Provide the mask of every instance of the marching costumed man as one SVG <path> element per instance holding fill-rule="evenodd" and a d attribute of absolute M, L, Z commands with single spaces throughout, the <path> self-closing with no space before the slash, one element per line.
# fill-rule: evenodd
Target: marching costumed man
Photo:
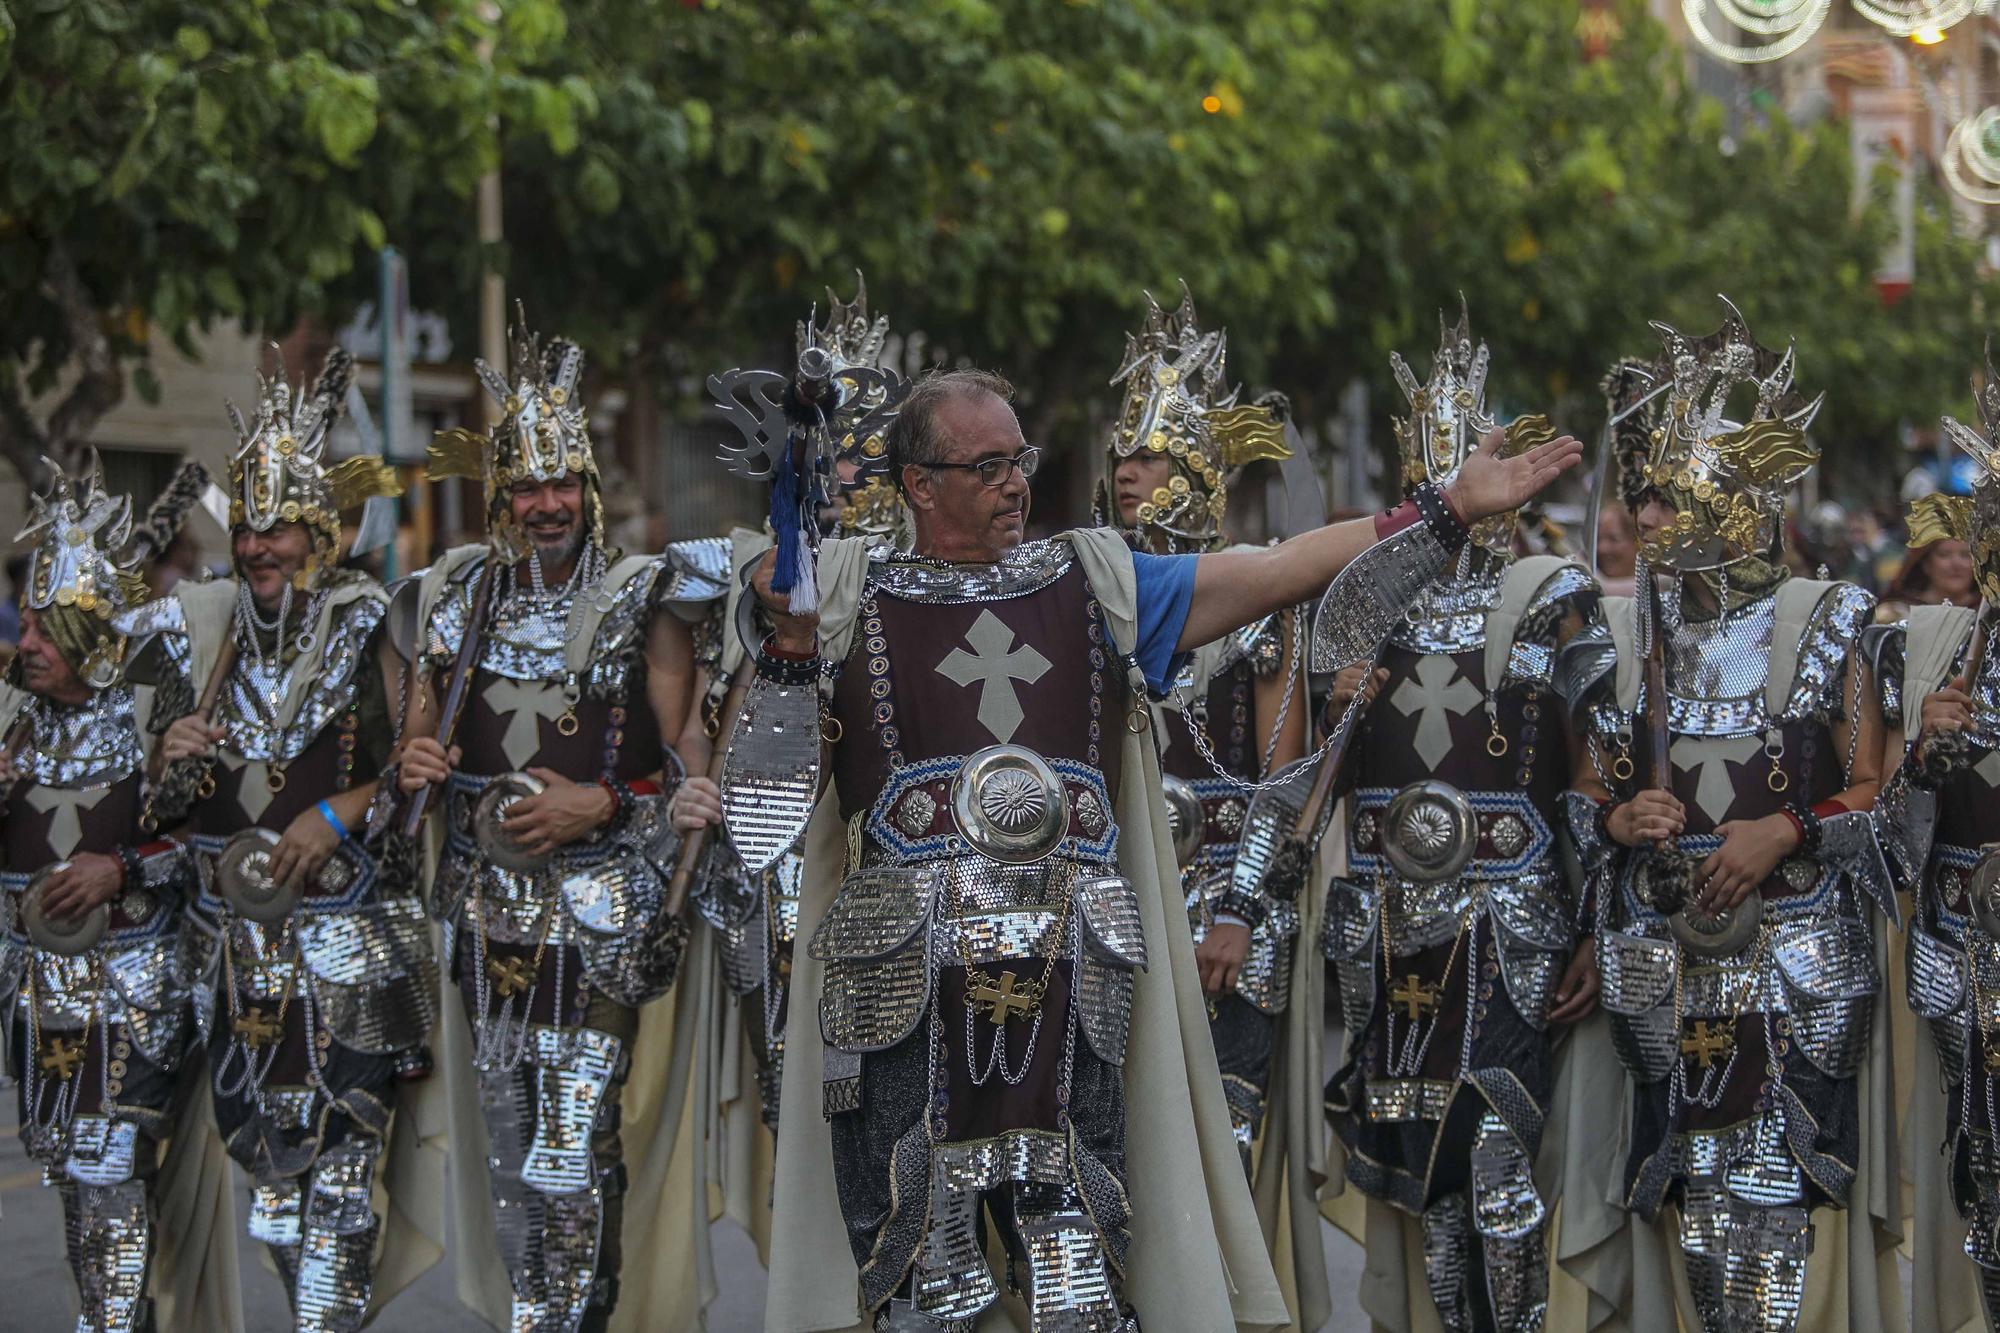
<path fill-rule="evenodd" d="M 1944 417 L 1943 431 L 1983 465 L 1970 496 L 1931 495 L 1914 503 L 1908 520 L 1912 546 L 1948 539 L 1966 542 L 1973 552 L 1981 605 L 1913 607 L 1906 626 L 1882 627 L 1875 659 L 1890 736 L 1885 764 L 1894 768 L 1877 808 L 1878 822 L 1900 881 L 1915 888 L 1915 912 L 1908 928 L 1907 989 L 1911 1010 L 1928 1024 L 1935 1078 L 1921 1057 L 1910 1112 L 1912 1142 L 1917 1145 L 1916 1244 L 1918 1319 L 1922 1326 L 1957 1327 L 1978 1317 L 1967 1287 L 1976 1285 L 1990 1327 L 2000 1323 L 2000 1122 L 1995 1110 L 2000 1072 L 2000 1024 L 1979 999 L 2000 964 L 2000 857 L 1993 844 L 2000 803 L 2000 660 L 1992 642 L 2000 591 L 2000 384 L 1989 357 L 1984 381 L 1974 383 L 1980 429 Z M 1935 1224 L 1947 1197 L 1961 1222 L 1949 1231 Z M 1942 1158 L 1925 1150 L 1941 1142 Z"/>
<path fill-rule="evenodd" d="M 183 907 L 195 891 L 194 866 L 181 844 L 141 832 L 153 691 L 124 681 L 126 638 L 111 622 L 149 597 L 127 543 L 133 530 L 129 499 L 107 496 L 95 466 L 74 482 L 56 467 L 48 494 L 36 497 L 21 541 L 31 542 L 19 650 L 0 695 L 3 867 L 0 878 L 7 932 L 0 940 L 0 979 L 24 1146 L 62 1196 L 67 1255 L 79 1297 L 79 1331 L 139 1333 L 174 1322 L 215 1326 L 235 1321 L 233 1261 L 207 1277 L 233 1289 L 207 1311 L 155 1297 L 200 1271 L 210 1257 L 186 1250 L 187 1235 L 160 1236 L 161 1199 L 175 1188 L 163 1166 L 163 1146 L 199 1160 L 211 1137 L 182 1084 L 192 1026 L 188 984 L 174 964 Z M 226 1161 L 216 1152 L 187 1231 L 201 1235 L 226 1215 Z"/>
<path fill-rule="evenodd" d="M 1420 1251 L 1438 1319 L 1450 1330 L 1537 1330 L 1546 1316 L 1550 1201 L 1532 1175 L 1553 1094 L 1553 1046 L 1562 1026 L 1589 1014 L 1597 987 L 1588 939 L 1579 944 L 1579 900 L 1563 873 L 1554 820 L 1579 750 L 1565 727 L 1566 702 L 1552 668 L 1557 649 L 1597 615 L 1597 588 L 1584 567 L 1555 556 L 1515 557 L 1515 511 L 1477 523 L 1453 564 L 1415 594 L 1369 662 L 1346 669 L 1334 692 L 1335 719 L 1354 733 L 1338 752 L 1338 786 L 1350 789 L 1348 872 L 1329 886 L 1322 946 L 1337 978 L 1346 1034 L 1345 1062 L 1325 1087 L 1326 1110 L 1346 1149 L 1346 1179 L 1412 1221 L 1371 1230 L 1371 1267 L 1401 1268 L 1406 1252 Z M 1495 428 L 1484 407 L 1489 355 L 1462 315 L 1445 325 L 1427 381 L 1419 381 L 1399 355 L 1391 361 L 1411 414 L 1395 424 L 1406 490 L 1450 476 Z M 1337 583 L 1320 609 L 1319 633 L 1338 637 L 1367 619 L 1347 613 Z M 1553 437 L 1543 417 L 1523 417 L 1507 429 L 1503 454 Z"/>
<path fill-rule="evenodd" d="M 398 783 L 413 798 L 440 787 L 444 844 L 434 891 L 465 1013 L 445 1026 L 470 1048 L 450 1058 L 450 1079 L 475 1075 L 488 1152 L 482 1162 L 476 1133 L 453 1133 L 462 1238 L 478 1247 L 494 1236 L 510 1294 L 474 1293 L 480 1306 L 515 1330 L 603 1329 L 618 1302 L 627 1213 L 660 1197 L 628 1198 L 628 1155 L 645 1162 L 661 1125 L 670 1143 L 685 1090 L 665 1091 L 645 1118 L 623 1118 L 620 1101 L 643 1036 L 672 1030 L 672 1012 L 645 1009 L 674 984 L 685 928 L 664 902 L 677 844 L 662 807 L 682 768 L 668 742 L 689 710 L 693 648 L 686 623 L 663 610 L 687 597 L 689 620 L 722 591 L 711 562 L 686 552 L 627 557 L 605 546 L 601 485 L 580 390 L 584 354 L 571 342 L 533 337 L 521 317 L 508 377 L 479 361 L 477 375 L 502 411 L 491 434 L 449 431 L 432 446 L 431 477 L 479 479 L 487 497 L 488 542 L 454 549 L 397 593 L 412 600 L 417 685 Z M 633 1315 L 675 1322 L 642 1292 Z"/>
<path fill-rule="evenodd" d="M 1855 1321 L 1879 1298 L 1869 1213 L 1883 1208 L 1887 1024 L 1875 1007 L 1880 981 L 1876 911 L 1895 912 L 1868 815 L 1880 781 L 1879 703 L 1858 645 L 1873 599 L 1856 586 L 1789 578 L 1780 557 L 1785 493 L 1817 460 L 1805 431 L 1817 408 L 1793 390 L 1793 355 L 1759 347 L 1733 307 L 1719 332 L 1696 339 L 1659 324 L 1664 352 L 1652 380 L 1665 402 L 1643 475 L 1666 508 L 1644 542 L 1636 600 L 1607 599 L 1604 626 L 1573 639 L 1557 669 L 1587 706 L 1590 763 L 1579 773 L 1569 819 L 1585 865 L 1593 871 L 1602 995 L 1632 1090 L 1620 1195 L 1632 1215 L 1674 1228 L 1686 1270 L 1680 1318 L 1711 1330 L 1795 1328 L 1815 1289 L 1836 1287 Z M 1625 1291 L 1606 1291 L 1605 1270 L 1583 1254 L 1572 1271 L 1621 1309 L 1665 1310 L 1664 1264 L 1623 1259 Z M 1565 1188 L 1583 1226 L 1600 1203 L 1593 1190 Z M 1726 419 L 1732 399 L 1752 404 L 1747 422 Z"/>
<path fill-rule="evenodd" d="M 1201 985 L 1209 1000 L 1211 1033 L 1235 1136 L 1247 1167 L 1263 1118 L 1279 1022 L 1288 1002 L 1299 917 L 1294 904 L 1231 881 L 1253 784 L 1303 755 L 1308 709 L 1304 691 L 1302 613 L 1289 609 L 1266 616 L 1188 655 L 1164 699 L 1155 704 L 1155 732 Z M 1237 406 L 1225 380 L 1225 334 L 1201 332 L 1186 288 L 1171 318 L 1148 296 L 1146 321 L 1128 343 L 1115 383 L 1125 385 L 1125 400 L 1108 444 L 1100 513 L 1137 551 L 1162 555 L 1225 550 L 1222 524 L 1231 482 L 1249 462 L 1289 458 L 1280 409 L 1270 405 Z"/>
<path fill-rule="evenodd" d="M 793 984 L 818 1000 L 816 1015 L 795 1006 L 788 1032 L 768 1325 L 782 1330 L 846 1326 L 860 1317 L 897 1329 L 965 1329 L 1002 1296 L 981 1246 L 982 1211 L 998 1230 L 1029 1328 L 1225 1327 L 1286 1321 L 1249 1201 L 1212 1060 L 1166 823 L 1144 691 L 1169 684 L 1175 656 L 1304 599 L 1374 542 L 1372 520 L 1326 528 L 1265 551 L 1162 557 L 1137 554 L 1104 527 L 1024 543 L 1029 485 L 1040 451 L 1024 444 L 1005 381 L 976 370 L 930 375 L 904 398 L 889 436 L 890 468 L 912 511 L 912 554 L 834 540 L 821 547 L 815 581 L 796 586 L 768 556 L 754 580 L 768 625 L 723 782 L 729 837 L 754 871 L 806 832 L 800 932 L 809 942 Z M 1449 501 L 1434 487 L 1420 500 L 1440 552 L 1464 540 L 1462 520 L 1514 507 L 1576 458 L 1569 441 L 1505 462 L 1483 455 L 1463 471 Z M 858 1286 L 826 1280 L 851 1261 Z"/>
<path fill-rule="evenodd" d="M 252 422 L 229 406 L 238 441 L 229 481 L 234 578 L 190 584 L 120 620 L 145 645 L 135 651 L 135 672 L 160 679 L 158 715 L 175 716 L 159 743 L 165 767 L 148 817 L 187 840 L 201 872 L 201 890 L 182 930 L 223 1143 L 252 1178 L 248 1232 L 270 1250 L 301 1330 L 357 1328 L 370 1306 L 380 1220 L 370 1203 L 398 1099 L 398 1074 L 421 1074 L 437 976 L 421 904 L 386 892 L 358 838 L 395 735 L 390 707 L 401 679 L 379 633 L 387 598 L 367 575 L 342 568 L 341 512 L 400 490 L 392 471 L 373 456 L 326 462 L 327 435 L 342 410 L 351 362 L 337 347 L 312 385 L 294 396 L 280 367 L 262 386 Z"/>

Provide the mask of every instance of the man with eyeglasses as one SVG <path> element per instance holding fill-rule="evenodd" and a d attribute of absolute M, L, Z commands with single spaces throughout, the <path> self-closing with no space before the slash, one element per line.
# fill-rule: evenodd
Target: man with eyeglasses
<path fill-rule="evenodd" d="M 1324 528 L 1267 550 L 1180 556 L 1137 555 L 1107 527 L 1024 541 L 1037 450 L 1026 445 L 1003 378 L 961 369 L 931 375 L 912 388 L 889 435 L 891 470 L 910 508 L 916 538 L 909 554 L 835 540 L 820 548 L 817 611 L 797 616 L 770 588 L 770 559 L 753 576 L 768 631 L 754 650 L 757 674 L 725 771 L 722 805 L 739 848 L 806 832 L 798 994 L 819 996 L 818 1015 L 792 1013 L 775 1199 L 769 1327 L 819 1329 L 871 1318 L 878 1330 L 966 1330 L 1001 1294 L 983 1253 L 983 1207 L 1004 1243 L 1033 1328 L 1225 1327 L 1288 1321 L 1240 1169 L 1211 1052 L 1165 822 L 1146 694 L 1165 689 L 1180 654 L 1313 594 L 1380 537 L 1422 524 L 1436 540 L 1397 545 L 1445 554 L 1464 544 L 1468 522 L 1518 506 L 1581 456 L 1569 438 L 1508 461 L 1484 452 L 1389 516 Z M 860 1312 L 851 1286 L 825 1280 L 849 1256 L 859 1269 Z M 691 793 L 677 813 L 685 820 L 721 814 Z"/>

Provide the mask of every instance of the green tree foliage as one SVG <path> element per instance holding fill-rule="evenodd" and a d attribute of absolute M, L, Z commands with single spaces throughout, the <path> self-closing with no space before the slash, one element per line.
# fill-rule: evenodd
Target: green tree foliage
<path fill-rule="evenodd" d="M 0 454 L 30 475 L 40 453 L 68 462 L 95 422 L 123 395 L 128 371 L 142 395 L 157 394 L 144 359 L 155 330 L 191 353 L 195 334 L 220 319 L 282 333 L 303 314 L 340 315 L 373 278 L 370 257 L 422 197 L 435 192 L 463 199 L 499 155 L 491 122 L 504 113 L 519 134 L 557 134 L 564 118 L 575 121 L 570 92 L 518 75 L 503 56 L 490 71 L 477 57 L 483 29 L 471 0 L 350 0 L 302 5 L 226 0 L 198 5 L 155 0 L 11 0 L 0 6 L 0 100 L 8 125 L 0 146 Z"/>
<path fill-rule="evenodd" d="M 1427 362 L 1438 312 L 1464 294 L 1495 355 L 1495 395 L 1510 411 L 1552 407 L 1572 430 L 1594 429 L 1596 379 L 1615 356 L 1654 349 L 1648 318 L 1712 328 L 1728 291 L 1766 340 L 1801 339 L 1801 385 L 1830 391 L 1819 432 L 1830 457 L 1878 460 L 1894 423 L 1962 405 L 1994 281 L 1940 199 L 1923 202 L 1915 292 L 1885 308 L 1871 279 L 1889 228 L 1883 201 L 1856 212 L 1844 128 L 1738 125 L 1726 153 L 1721 110 L 1681 87 L 1680 58 L 1634 0 L 1616 9 L 1622 33 L 1598 59 L 1584 57 L 1574 0 L 931 0 L 506 1 L 489 30 L 468 0 L 280 6 L 237 0 L 212 7 L 97 2 L 16 7 L 0 88 L 20 129 L 0 147 L 0 288 L 24 314 L 0 334 L 0 368 L 31 369 L 37 389 L 80 360 L 81 328 L 109 328 L 114 363 L 148 322 L 178 335 L 220 316 L 277 329 L 302 310 L 337 321 L 366 278 L 366 253 L 386 235 L 412 256 L 417 298 L 445 309 L 469 346 L 480 267 L 495 260 L 537 324 L 577 335 L 601 368 L 669 383 L 770 353 L 821 289 L 866 270 L 874 303 L 940 355 L 1002 368 L 1020 383 L 1030 435 L 1059 449 L 1087 439 L 1145 288 L 1167 299 L 1185 278 L 1206 318 L 1229 325 L 1234 373 L 1323 417 L 1351 379 L 1369 382 L 1378 418 L 1400 405 L 1386 371 L 1389 350 Z M 507 242 L 490 257 L 474 241 L 472 189 L 501 161 Z M 53 298 L 64 261 L 77 270 L 94 323 Z"/>

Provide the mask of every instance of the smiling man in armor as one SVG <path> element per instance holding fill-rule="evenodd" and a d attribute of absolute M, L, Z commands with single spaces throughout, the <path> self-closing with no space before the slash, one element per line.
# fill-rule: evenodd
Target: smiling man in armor
<path fill-rule="evenodd" d="M 979 371 L 949 371 L 921 380 L 904 401 L 889 439 L 891 470 L 911 509 L 916 539 L 910 555 L 836 540 L 820 548 L 817 608 L 794 615 L 766 557 L 753 579 L 770 630 L 754 648 L 757 676 L 726 766 L 723 798 L 731 840 L 753 866 L 807 833 L 800 931 L 810 941 L 793 983 L 819 1004 L 792 1012 L 776 1192 L 769 1326 L 787 1329 L 845 1326 L 861 1316 L 888 1330 L 965 1329 L 1001 1296 L 979 1240 L 990 1215 L 1031 1328 L 1225 1327 L 1287 1320 L 1249 1202 L 1212 1058 L 1166 823 L 1146 698 L 1174 680 L 1177 656 L 1311 596 L 1390 526 L 1425 525 L 1440 567 L 1474 520 L 1515 507 L 1579 456 L 1570 440 L 1509 460 L 1475 454 L 1448 487 L 1428 486 L 1401 516 L 1327 527 L 1267 550 L 1172 556 L 1136 554 L 1106 527 L 1025 543 L 1030 480 L 1042 452 L 1024 442 L 1006 381 Z M 851 1258 L 859 1290 L 827 1278 Z"/>
<path fill-rule="evenodd" d="M 379 583 L 342 565 L 341 512 L 400 490 L 393 473 L 375 457 L 326 462 L 327 435 L 342 411 L 350 374 L 348 354 L 334 348 L 316 382 L 294 395 L 281 369 L 263 383 L 252 422 L 230 407 L 239 446 L 229 469 L 234 578 L 179 585 L 172 594 L 121 619 L 143 641 L 133 670 L 161 679 L 159 717 L 173 716 L 158 747 L 166 763 L 149 816 L 187 841 L 201 871 L 201 889 L 183 931 L 223 1143 L 253 1179 L 248 1230 L 274 1258 L 300 1330 L 357 1328 L 370 1306 L 380 1220 L 370 1202 L 398 1100 L 398 1074 L 421 1075 L 436 977 L 423 911 L 412 898 L 386 893 L 358 839 L 394 737 L 390 708 L 401 674 L 379 631 L 387 602 Z"/>
<path fill-rule="evenodd" d="M 1992 639 L 2000 609 L 2000 384 L 1989 353 L 1984 381 L 1973 384 L 1981 422 L 1977 431 L 1947 416 L 1944 433 L 1981 464 L 1971 496 L 1928 496 L 1913 504 L 1908 525 L 1912 546 L 1950 539 L 1966 542 L 1973 552 L 1980 605 L 1913 607 L 1906 624 L 1872 630 L 1872 658 L 1881 686 L 1888 734 L 1885 768 L 1894 768 L 1876 812 L 1899 881 L 1916 889 L 1909 939 L 1907 989 L 1911 1010 L 1926 1023 L 1939 1077 L 1926 1079 L 1921 1064 L 1909 1114 L 1918 1172 L 1915 1248 L 1919 1321 L 1929 1314 L 1937 1327 L 1956 1327 L 1977 1318 L 1967 1287 L 1976 1286 L 1990 1327 L 2000 1320 L 2000 1028 L 1978 997 L 2000 965 L 2000 853 L 1994 845 L 2000 810 L 2000 659 Z"/>
<path fill-rule="evenodd" d="M 1630 1126 L 1619 1194 L 1637 1219 L 1676 1227 L 1690 1301 L 1681 1318 L 1712 1331 L 1796 1327 L 1816 1288 L 1847 1284 L 1854 1320 L 1875 1296 L 1867 1212 L 1873 1136 L 1887 1069 L 1884 1026 L 1875 1022 L 1877 912 L 1895 913 L 1868 813 L 1879 785 L 1881 711 L 1858 642 L 1874 604 L 1860 587 L 1788 577 L 1780 548 L 1786 494 L 1818 457 L 1805 432 L 1817 408 L 1793 390 L 1793 354 L 1759 347 L 1733 307 L 1719 332 L 1693 338 L 1660 324 L 1663 354 L 1648 378 L 1664 397 L 1642 478 L 1672 517 L 1645 538 L 1635 600 L 1607 599 L 1604 625 L 1572 640 L 1556 670 L 1583 703 L 1591 743 L 1570 806 L 1570 823 L 1592 881 L 1603 995 L 1630 1087 Z M 1594 1190 L 1565 1191 L 1580 1229 L 1596 1228 Z M 1860 1211 L 1833 1232 L 1853 1242 L 1814 1245 L 1815 1232 L 1850 1203 Z M 1625 1289 L 1609 1296 L 1629 1308 L 1663 1306 L 1667 1292 Z M 1575 1271 L 1599 1291 L 1605 1274 L 1581 1259 Z"/>
<path fill-rule="evenodd" d="M 683 772 L 669 741 L 689 711 L 693 657 L 688 627 L 723 590 L 719 543 L 686 543 L 658 556 L 625 556 L 605 544 L 602 488 L 580 390 L 584 355 L 571 341 L 531 336 L 523 317 L 514 334 L 510 378 L 479 361 L 476 371 L 502 412 L 491 433 L 445 432 L 432 448 L 431 476 L 479 479 L 487 500 L 488 541 L 454 549 L 398 591 L 410 600 L 417 682 L 398 784 L 412 799 L 437 786 L 444 838 L 434 889 L 464 1010 L 469 1053 L 446 1069 L 451 1080 L 475 1077 L 489 1153 L 482 1161 L 476 1129 L 454 1134 L 455 1180 L 484 1182 L 492 1211 L 477 1244 L 496 1243 L 510 1293 L 484 1299 L 518 1333 L 604 1329 L 618 1301 L 627 1223 L 677 1205 L 652 1195 L 627 1199 L 628 1161 L 665 1161 L 680 1105 L 628 1116 L 621 1097 L 640 1044 L 663 1034 L 666 1011 L 647 1006 L 673 986 L 685 933 L 680 919 L 663 908 L 677 848 L 662 802 Z M 692 1281 L 663 1299 L 695 1302 L 671 1311 L 640 1296 L 642 1316 L 675 1324 L 699 1317 Z M 454 676 L 462 678 L 462 717 L 449 748 L 434 734 Z M 460 1212 L 488 1204 L 461 1194 Z"/>
<path fill-rule="evenodd" d="M 1552 672 L 1555 650 L 1596 617 L 1598 589 L 1583 567 L 1555 556 L 1514 557 L 1515 512 L 1479 522 L 1454 563 L 1405 607 L 1373 660 L 1347 668 L 1335 688 L 1333 720 L 1357 706 L 1352 743 L 1344 747 L 1339 786 L 1351 790 L 1348 871 L 1329 886 L 1322 945 L 1337 977 L 1346 1033 L 1346 1062 L 1325 1087 L 1326 1109 L 1347 1150 L 1345 1177 L 1370 1197 L 1405 1214 L 1369 1263 L 1398 1268 L 1411 1250 L 1421 1251 L 1432 1300 L 1445 1328 L 1513 1333 L 1542 1327 L 1548 1298 L 1546 1229 L 1552 1207 L 1531 1175 L 1553 1096 L 1553 1047 L 1560 1030 L 1590 1013 L 1598 985 L 1574 887 L 1564 880 L 1554 817 L 1581 749 L 1565 730 L 1562 691 Z M 1398 355 L 1391 363 L 1411 409 L 1395 426 L 1406 488 L 1451 473 L 1493 428 L 1484 400 L 1489 358 L 1463 311 L 1442 333 L 1428 379 L 1420 383 Z M 1504 454 L 1553 436 L 1544 418 L 1529 416 L 1507 428 Z M 1319 615 L 1344 614 L 1332 596 Z"/>
<path fill-rule="evenodd" d="M 106 495 L 94 467 L 75 482 L 57 469 L 19 538 L 31 543 L 18 654 L 0 691 L 0 783 L 4 783 L 0 920 L 11 923 L 0 943 L 0 980 L 24 1146 L 61 1194 L 67 1254 L 81 1309 L 76 1327 L 89 1333 L 144 1333 L 155 1328 L 155 1295 L 204 1266 L 208 1256 L 166 1259 L 180 1238 L 158 1234 L 163 1144 L 193 1131 L 174 1124 L 190 1031 L 189 989 L 174 964 L 183 904 L 194 892 L 194 868 L 181 844 L 140 832 L 154 692 L 122 678 L 127 641 L 110 620 L 147 600 L 146 586 L 125 551 L 132 528 L 129 500 Z M 177 1317 L 199 1318 L 187 1304 L 167 1305 Z M 200 1154 L 204 1145 L 181 1141 L 175 1151 Z M 233 1291 L 209 1296 L 233 1304 Z"/>

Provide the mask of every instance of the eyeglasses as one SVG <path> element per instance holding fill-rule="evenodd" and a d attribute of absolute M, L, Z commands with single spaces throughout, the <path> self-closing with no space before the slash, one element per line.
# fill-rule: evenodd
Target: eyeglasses
<path fill-rule="evenodd" d="M 1005 484 L 1011 477 L 1014 469 L 1018 468 L 1024 480 L 1032 478 L 1038 469 L 1043 450 L 1038 446 L 1029 446 L 1015 456 L 991 458 L 976 462 L 928 463 L 920 465 L 930 470 L 963 470 L 976 472 L 984 486 L 995 487 Z"/>

